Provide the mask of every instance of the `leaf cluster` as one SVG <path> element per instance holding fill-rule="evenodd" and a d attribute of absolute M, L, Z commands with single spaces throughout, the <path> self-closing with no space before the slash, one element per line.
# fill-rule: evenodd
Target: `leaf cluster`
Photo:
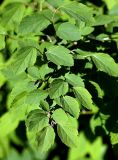
<path fill-rule="evenodd" d="M 106 0 L 100 1 L 100 5 L 95 2 L 70 0 L 12 0 L 4 0 L 0 7 L 0 85 L 2 90 L 0 93 L 0 148 L 3 137 L 7 137 L 16 131 L 21 122 L 25 122 L 26 132 L 29 147 L 34 152 L 39 151 L 41 155 L 46 154 L 52 148 L 56 148 L 57 143 L 59 137 L 61 142 L 70 148 L 68 156 L 70 160 L 78 158 L 86 158 L 88 152 L 91 160 L 102 160 L 106 151 L 106 147 L 102 141 L 102 137 L 107 137 L 115 152 L 118 144 L 117 113 L 118 80 L 118 59 L 117 55 L 118 43 L 118 0 Z M 81 152 L 81 148 L 85 142 L 87 142 L 85 152 Z M 94 147 L 98 147 L 99 151 L 95 154 L 93 153 Z M 13 139 L 14 143 L 21 140 Z M 80 157 L 78 156 L 78 149 L 80 153 Z"/>

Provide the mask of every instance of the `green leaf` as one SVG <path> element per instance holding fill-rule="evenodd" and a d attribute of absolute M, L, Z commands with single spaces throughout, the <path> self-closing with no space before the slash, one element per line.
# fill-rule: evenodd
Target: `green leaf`
<path fill-rule="evenodd" d="M 114 124 L 113 125 L 111 130 L 110 135 L 111 144 L 113 145 L 117 145 L 118 143 L 118 121 L 114 123 L 115 124 L 112 123 L 110 124 Z"/>
<path fill-rule="evenodd" d="M 95 30 L 93 29 L 95 28 L 88 26 L 87 25 L 86 27 L 85 22 L 80 22 L 79 25 L 79 30 L 81 34 L 81 35 L 85 36 L 83 35 L 88 35 Z"/>
<path fill-rule="evenodd" d="M 53 6 L 57 8 L 58 7 L 61 5 L 63 5 L 64 1 L 62 0 L 57 0 L 59 1 L 55 0 L 47 0 L 48 3 Z"/>
<path fill-rule="evenodd" d="M 59 136 L 63 143 L 70 147 L 77 147 L 79 144 L 78 137 L 78 133 L 77 129 L 73 127 L 73 123 L 72 122 L 68 120 L 68 122 L 62 125 L 58 124 L 57 127 L 57 131 Z"/>
<path fill-rule="evenodd" d="M 93 60 L 95 64 L 98 69 L 99 70 L 104 72 L 110 75 L 111 76 L 117 77 L 118 75 L 118 63 L 117 65 L 112 57 L 110 57 L 110 55 L 102 53 L 98 53 L 93 55 L 92 56 L 92 60 Z"/>
<path fill-rule="evenodd" d="M 52 117 L 55 121 L 56 123 L 60 124 L 64 124 L 68 121 L 68 117 L 64 110 L 60 108 L 61 109 L 57 109 L 53 112 Z"/>
<path fill-rule="evenodd" d="M 38 67 L 34 66 L 30 66 L 32 67 L 29 67 L 27 71 L 28 71 L 28 74 L 32 77 L 37 80 L 37 79 L 41 79 L 39 72 L 39 71 Z"/>
<path fill-rule="evenodd" d="M 68 49 L 62 46 L 54 46 L 50 48 L 49 49 L 46 53 L 47 59 L 56 64 L 56 65 L 69 66 L 73 66 L 74 64 L 73 58 L 71 54 L 69 54 L 70 52 Z"/>
<path fill-rule="evenodd" d="M 46 75 L 53 72 L 53 69 L 48 67 L 48 64 L 46 64 L 42 65 L 39 69 L 39 74 L 42 80 L 43 79 L 44 79 Z"/>
<path fill-rule="evenodd" d="M 77 129 L 77 131 L 79 127 L 79 123 L 77 119 L 73 117 L 69 114 L 67 112 L 68 120 L 72 125 L 73 123 L 73 128 Z"/>
<path fill-rule="evenodd" d="M 23 37 L 19 39 L 18 40 L 18 47 L 21 48 L 29 47 L 36 48 L 39 53 L 37 54 L 40 54 L 41 50 L 40 52 L 40 47 L 38 43 L 39 40 L 37 36 L 31 35 Z"/>
<path fill-rule="evenodd" d="M 118 16 L 118 9 L 117 11 L 118 5 L 118 0 L 116 4 L 117 5 L 112 6 L 114 7 L 109 11 L 109 13 L 111 16 Z M 114 23 L 115 21 L 115 17 L 114 18 Z M 116 17 L 116 19 L 117 19 L 117 18 Z"/>
<path fill-rule="evenodd" d="M 15 85 L 12 90 L 9 96 L 8 103 L 8 107 L 10 107 L 13 102 L 13 101 L 19 94 L 24 93 L 28 93 L 37 88 L 38 87 L 34 85 L 34 82 L 32 82 L 28 79 L 24 79 L 24 78 L 23 76 L 21 80 L 20 78 L 22 77 L 18 76 L 18 78 L 16 75 L 15 79 L 13 75 L 10 76 L 13 76 L 14 81 L 12 82 L 16 84 Z"/>
<path fill-rule="evenodd" d="M 42 100 L 40 102 L 40 108 L 41 108 L 46 111 L 49 111 L 49 105 L 46 101 Z"/>
<path fill-rule="evenodd" d="M 30 105 L 37 105 L 37 106 L 41 103 L 39 102 L 47 98 L 48 94 L 49 93 L 45 90 L 41 90 L 35 89 L 37 90 L 34 90 L 28 93 L 26 99 L 26 103 Z"/>
<path fill-rule="evenodd" d="M 88 25 L 89 25 L 93 24 L 94 20 L 93 18 L 93 14 L 91 9 L 85 5 L 81 3 L 75 2 L 71 2 L 61 7 L 60 8 L 60 9 L 70 16 L 71 17 L 72 17 L 77 20 L 80 21 L 80 20 L 84 22 Z"/>
<path fill-rule="evenodd" d="M 6 81 L 6 79 L 0 70 L 0 88 L 3 86 Z"/>
<path fill-rule="evenodd" d="M 85 58 L 91 57 L 93 55 L 98 53 L 96 52 L 94 52 L 84 51 L 80 49 L 76 49 L 76 53 L 78 53 L 80 57 Z"/>
<path fill-rule="evenodd" d="M 77 148 L 73 148 L 69 150 L 68 160 L 75 160 L 79 159 L 83 160 L 87 160 L 88 158 L 85 158 L 86 154 L 90 154 L 91 159 L 90 157 L 89 159 L 92 160 L 101 160 L 105 159 L 103 158 L 106 151 L 106 147 L 107 149 L 106 145 L 103 144 L 102 139 L 101 137 L 96 138 L 94 141 L 90 142 L 90 141 L 85 135 L 82 131 L 79 135 L 79 144 Z M 96 149 L 96 153 L 95 151 Z"/>
<path fill-rule="evenodd" d="M 19 29 L 19 33 L 20 35 L 24 35 L 31 34 L 31 33 L 40 35 L 40 32 L 46 28 L 47 28 L 47 27 L 50 23 L 50 21 L 41 14 L 37 13 L 33 13 L 32 15 L 29 15 L 24 18 L 23 19 L 20 24 Z"/>
<path fill-rule="evenodd" d="M 76 41 L 81 39 L 81 34 L 77 26 L 75 26 L 75 25 L 68 22 L 67 22 L 60 24 L 57 30 L 57 32 L 56 32 L 58 37 L 65 40 Z"/>
<path fill-rule="evenodd" d="M 19 24 L 19 23 L 21 20 L 23 16 L 25 10 L 25 6 L 21 3 L 11 3 L 9 4 L 5 7 L 4 12 L 2 19 L 2 24 L 9 30 L 10 29 L 12 29 L 16 26 L 12 24 L 16 23 L 14 24 Z"/>
<path fill-rule="evenodd" d="M 9 138 L 7 137 L 3 137 L 5 138 L 0 138 L 0 159 L 3 159 L 6 155 L 7 154 L 8 156 L 9 152 Z"/>
<path fill-rule="evenodd" d="M 114 6 L 118 4 L 118 0 L 104 0 L 109 10 L 113 8 Z"/>
<path fill-rule="evenodd" d="M 0 23 L 0 35 L 6 35 L 6 31 L 5 27 L 3 27 Z"/>
<path fill-rule="evenodd" d="M 27 94 L 28 93 L 24 91 L 24 92 L 19 93 L 21 94 L 16 95 L 14 99 L 12 99 L 12 104 L 11 102 L 10 108 L 14 107 L 15 106 L 16 108 L 16 103 L 18 107 L 19 106 L 25 104 L 25 98 Z"/>
<path fill-rule="evenodd" d="M 106 152 L 107 148 L 107 147 L 104 143 L 103 145 L 102 138 L 99 137 L 97 138 L 96 139 L 92 144 L 92 145 L 89 150 L 90 156 L 91 154 L 92 159 L 104 159 L 104 153 Z M 95 152 L 96 149 L 97 152 Z"/>
<path fill-rule="evenodd" d="M 25 69 L 33 65 L 36 61 L 37 54 L 37 50 L 35 48 L 29 47 L 24 47 L 26 48 L 22 48 L 14 55 L 13 59 L 13 63 L 12 61 L 10 68 L 11 67 L 16 74 L 19 74 L 23 72 L 24 70 L 25 72 Z"/>
<path fill-rule="evenodd" d="M 55 110 L 52 116 L 53 120 L 54 119 L 57 124 L 57 131 L 59 136 L 63 143 L 70 147 L 77 147 L 78 143 L 78 135 L 77 126 L 75 122 L 75 119 L 70 116 L 67 115 L 63 110 L 64 109 L 59 109 Z"/>
<path fill-rule="evenodd" d="M 67 82 L 73 86 L 75 87 L 79 86 L 77 87 L 84 87 L 84 84 L 83 80 L 80 76 L 75 74 L 70 74 L 68 72 L 65 76 Z"/>
<path fill-rule="evenodd" d="M 101 127 L 104 127 L 102 126 L 102 120 L 101 117 L 97 117 L 96 115 L 95 116 L 92 116 L 91 120 L 90 120 L 90 128 L 91 128 L 91 130 L 93 132 L 93 134 L 96 134 L 96 129 L 97 127 L 101 126 Z M 98 132 L 101 131 L 99 128 Z M 102 133 L 100 132 L 100 133 Z M 99 133 L 98 134 L 99 134 Z"/>
<path fill-rule="evenodd" d="M 68 83 L 61 79 L 57 79 L 53 80 L 53 81 L 50 85 L 49 91 L 49 95 L 52 99 L 57 98 L 61 96 L 66 94 L 68 91 Z"/>
<path fill-rule="evenodd" d="M 43 43 L 42 42 L 40 46 L 39 44 L 39 48 L 42 54 L 45 52 L 45 48 L 47 50 L 52 47 L 53 47 L 53 43 L 52 43 L 45 41 Z"/>
<path fill-rule="evenodd" d="M 93 103 L 91 94 L 88 92 L 88 90 L 82 87 L 74 87 L 74 92 L 78 100 L 80 101 L 81 105 L 82 105 L 86 108 L 91 110 L 93 107 Z"/>
<path fill-rule="evenodd" d="M 112 145 L 114 145 L 118 144 L 118 133 L 115 133 L 111 132 L 110 135 L 110 137 Z"/>
<path fill-rule="evenodd" d="M 6 113 L 0 118 L 0 137 L 4 137 L 10 133 L 14 130 L 15 130 L 18 125 L 19 119 L 18 121 L 17 113 L 15 112 L 10 111 Z"/>
<path fill-rule="evenodd" d="M 0 35 L 0 50 L 4 49 L 5 47 L 5 36 L 4 35 Z"/>
<path fill-rule="evenodd" d="M 79 49 L 77 49 L 76 52 L 80 54 L 83 58 L 86 58 L 91 57 L 91 58 L 95 64 L 99 71 L 102 71 L 110 75 L 111 76 L 117 77 L 118 75 L 118 65 L 110 55 L 103 53 L 91 52 L 83 51 Z"/>
<path fill-rule="evenodd" d="M 39 103 L 37 103 L 39 102 L 35 103 L 36 100 L 33 101 L 31 96 L 31 101 L 28 101 L 29 96 L 28 98 L 29 93 L 25 91 L 23 92 L 22 92 L 16 96 L 15 96 L 14 100 L 12 97 L 11 101 L 12 99 L 11 104 L 10 106 L 12 110 L 13 108 L 17 114 L 17 116 L 18 116 L 20 120 L 24 120 L 25 119 L 27 114 L 32 110 L 40 108 L 39 107 Z M 39 101 L 38 99 L 37 101 Z"/>
<path fill-rule="evenodd" d="M 86 160 L 88 159 L 84 158 L 87 153 L 89 153 L 90 144 L 88 143 L 90 143 L 89 140 L 85 137 L 84 133 L 80 132 L 79 135 L 79 144 L 77 148 L 70 148 L 69 151 L 68 156 L 68 160 L 78 160 L 79 159 Z"/>
<path fill-rule="evenodd" d="M 76 118 L 80 117 L 79 116 L 80 110 L 80 108 L 79 104 L 76 99 L 70 96 L 65 96 L 61 98 L 62 108 L 66 111 L 68 112 Z"/>
<path fill-rule="evenodd" d="M 53 69 L 48 67 L 48 64 L 44 64 L 40 67 L 33 66 L 28 68 L 28 74 L 34 78 L 35 79 L 45 79 L 45 76 L 50 73 L 53 72 Z"/>
<path fill-rule="evenodd" d="M 104 25 L 111 23 L 113 21 L 114 21 L 113 17 L 108 15 L 98 15 L 100 16 L 96 16 L 95 19 L 95 25 L 94 23 L 95 26 Z"/>
<path fill-rule="evenodd" d="M 23 92 L 21 93 L 15 97 L 13 101 L 12 102 L 10 108 L 11 106 L 10 110 L 11 108 L 15 113 L 13 114 L 17 114 L 16 115 L 19 120 L 24 120 L 26 118 L 26 114 L 27 114 L 33 109 L 31 108 L 35 109 L 38 108 L 38 107 L 34 105 L 35 106 L 30 106 L 30 105 L 26 103 L 26 96 L 27 96 L 26 92 Z"/>
<path fill-rule="evenodd" d="M 28 114 L 26 121 L 26 126 L 27 126 L 29 131 L 35 131 L 33 130 L 40 131 L 44 128 L 49 125 L 49 119 L 47 113 L 45 111 L 37 109 L 33 110 Z"/>
<path fill-rule="evenodd" d="M 103 98 L 104 95 L 104 91 L 100 88 L 99 84 L 93 81 L 89 81 L 95 88 L 97 92 L 99 98 Z"/>
<path fill-rule="evenodd" d="M 42 131 L 37 134 L 37 139 L 36 137 L 37 142 L 38 150 L 42 152 L 46 152 L 47 151 L 51 148 L 54 143 L 55 138 L 55 134 L 54 130 L 51 126 L 47 126 L 47 127 L 42 130 Z"/>

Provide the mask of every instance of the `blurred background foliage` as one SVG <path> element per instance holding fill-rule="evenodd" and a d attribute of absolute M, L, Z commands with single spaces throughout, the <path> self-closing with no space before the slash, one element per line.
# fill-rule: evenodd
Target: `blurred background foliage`
<path fill-rule="evenodd" d="M 24 121 L 22 121 L 18 124 L 17 119 L 13 126 L 11 121 L 6 118 L 15 115 L 8 115 L 11 113 L 7 113 L 9 100 L 9 94 L 14 84 L 19 82 L 21 77 L 14 78 L 11 72 L 8 77 L 4 76 L 0 70 L 0 117 L 5 117 L 0 120 L 0 127 L 2 126 L 3 130 L 1 131 L 0 135 L 7 133 L 7 127 L 11 132 L 4 136 L 0 136 L 0 160 L 113 160 L 118 159 L 118 101 L 117 103 L 118 95 L 118 83 L 117 78 L 110 77 L 104 73 L 99 72 L 93 76 L 91 81 L 92 85 L 86 83 L 87 87 L 93 96 L 94 101 L 100 106 L 101 106 L 99 115 L 87 114 L 82 113 L 79 118 L 79 147 L 75 149 L 68 149 L 56 136 L 56 142 L 52 149 L 47 152 L 48 153 L 43 154 L 38 151 L 34 152 L 30 147 L 27 140 L 26 134 L 26 130 Z M 77 1 L 87 5 L 93 9 L 95 14 L 102 16 L 97 20 L 98 26 L 96 25 L 94 32 L 87 37 L 92 43 L 81 43 L 81 49 L 88 45 L 89 50 L 94 51 L 96 47 L 98 51 L 105 51 L 108 53 L 118 62 L 117 47 L 118 49 L 118 20 L 113 23 L 113 18 L 118 19 L 118 0 L 77 0 Z M 37 8 L 41 10 L 45 0 L 0 0 L 0 20 L 5 24 L 7 24 L 7 27 L 16 30 L 16 25 L 11 22 L 8 23 L 10 14 L 12 15 L 14 11 L 8 4 L 15 2 L 20 2 L 24 3 L 28 7 L 24 8 L 24 15 L 27 15 L 33 12 Z M 13 33 L 10 38 L 9 36 L 0 35 L 0 67 L 2 67 L 7 59 L 11 56 L 13 51 L 17 48 L 17 42 Z M 20 12 L 16 12 L 18 13 L 12 17 L 15 23 L 19 23 L 20 16 L 18 16 Z M 51 5 L 56 6 L 56 2 L 59 0 L 46 0 Z M 92 67 L 90 63 L 85 66 L 87 71 Z M 91 73 L 89 73 L 84 77 L 87 79 L 91 78 Z M 4 29 L 0 27 L 0 33 L 5 33 Z M 69 18 L 64 15 L 60 18 L 64 19 Z M 103 13 L 109 15 L 109 17 L 104 17 Z M 12 126 L 14 129 L 16 125 L 17 126 L 15 131 L 12 131 Z M 55 19 L 58 19 L 58 15 L 55 15 Z M 49 28 L 48 32 L 54 32 Z M 25 75 L 22 75 L 22 79 L 25 79 Z M 102 24 L 107 24 L 105 28 Z M 37 39 L 37 37 L 32 37 L 32 39 Z M 102 76 L 102 81 L 98 78 Z M 6 44 L 5 50 L 3 49 Z M 99 99 L 95 97 L 99 96 Z M 100 98 L 104 96 L 104 99 Z M 43 7 L 46 8 L 45 4 Z M 52 39 L 54 38 L 52 35 Z M 94 79 L 95 82 L 92 81 Z"/>

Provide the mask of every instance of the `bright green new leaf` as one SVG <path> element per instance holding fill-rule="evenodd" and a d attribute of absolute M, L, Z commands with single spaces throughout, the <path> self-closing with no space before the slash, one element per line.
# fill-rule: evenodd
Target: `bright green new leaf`
<path fill-rule="evenodd" d="M 20 24 L 19 29 L 19 34 L 21 35 L 25 35 L 33 33 L 34 34 L 40 34 L 38 35 L 42 34 L 40 32 L 46 28 L 47 28 L 47 27 L 50 23 L 50 21 L 41 14 L 37 13 L 33 13 L 35 14 L 29 15 L 24 18 L 23 19 Z"/>
<path fill-rule="evenodd" d="M 80 107 L 78 101 L 74 98 L 70 96 L 65 96 L 61 98 L 62 106 L 63 109 L 68 112 L 76 118 L 80 117 L 79 116 L 80 111 Z"/>
<path fill-rule="evenodd" d="M 36 110 L 32 110 L 28 115 L 26 121 L 26 126 L 27 126 L 29 131 L 35 131 L 33 130 L 40 131 L 44 128 L 49 125 L 49 119 L 47 113 L 45 111 L 38 109 L 34 109 Z"/>
<path fill-rule="evenodd" d="M 60 38 L 65 40 L 76 41 L 81 39 L 81 34 L 77 26 L 75 26 L 75 25 L 68 22 L 66 22 L 61 24 L 60 24 L 57 30 L 57 36 Z"/>
<path fill-rule="evenodd" d="M 84 87 L 84 83 L 82 78 L 78 75 L 74 74 L 69 74 L 68 72 L 65 76 L 67 82 L 73 86 L 74 87 L 78 87 L 76 86 L 80 87 Z"/>
<path fill-rule="evenodd" d="M 33 65 L 36 61 L 37 54 L 37 50 L 35 48 L 29 47 L 24 47 L 26 48 L 22 48 L 14 55 L 13 60 L 13 61 L 10 66 L 16 74 L 19 74 L 23 72 L 24 70 L 25 72 L 25 69 Z"/>
<path fill-rule="evenodd" d="M 71 54 L 70 55 L 70 51 L 66 48 L 62 46 L 54 46 L 50 48 L 49 49 L 46 53 L 47 59 L 52 62 L 56 64 L 56 65 L 69 66 L 73 66 L 74 64 L 73 58 Z"/>
<path fill-rule="evenodd" d="M 55 134 L 54 129 L 50 126 L 46 126 L 48 127 L 45 127 L 42 131 L 37 134 L 37 139 L 36 137 L 38 149 L 40 152 L 45 152 L 49 150 L 52 146 L 54 143 L 55 138 Z"/>
<path fill-rule="evenodd" d="M 66 94 L 68 91 L 68 83 L 61 79 L 57 79 L 53 80 L 54 81 L 50 84 L 49 93 L 50 96 L 53 100 L 53 98 L 57 98 L 61 96 Z"/>
<path fill-rule="evenodd" d="M 80 101 L 81 105 L 82 105 L 86 108 L 92 110 L 93 106 L 92 96 L 91 95 L 86 88 L 80 87 L 74 87 L 74 92 L 78 100 Z"/>

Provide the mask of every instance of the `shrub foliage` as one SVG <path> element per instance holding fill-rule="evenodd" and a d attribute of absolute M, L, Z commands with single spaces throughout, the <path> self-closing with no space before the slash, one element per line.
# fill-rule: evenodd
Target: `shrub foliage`
<path fill-rule="evenodd" d="M 41 159 L 45 159 L 61 145 L 67 153 L 70 160 L 87 157 L 88 152 L 90 160 L 103 160 L 107 149 L 111 151 L 110 157 L 113 153 L 117 157 L 118 135 L 118 111 L 117 107 L 118 89 L 118 58 L 117 54 L 118 44 L 118 0 L 105 0 L 97 2 L 86 0 L 17 0 L 5 0 L 1 2 L 0 11 L 0 87 L 1 85 L 0 98 L 0 157 L 2 158 L 7 155 L 10 155 L 9 147 L 14 148 L 19 145 L 23 149 L 22 156 L 30 155 L 31 151 L 34 153 L 40 153 Z M 70 148 L 68 154 L 66 145 Z M 26 145 L 28 151 L 24 150 Z M 14 149 L 13 154 L 17 153 Z"/>

